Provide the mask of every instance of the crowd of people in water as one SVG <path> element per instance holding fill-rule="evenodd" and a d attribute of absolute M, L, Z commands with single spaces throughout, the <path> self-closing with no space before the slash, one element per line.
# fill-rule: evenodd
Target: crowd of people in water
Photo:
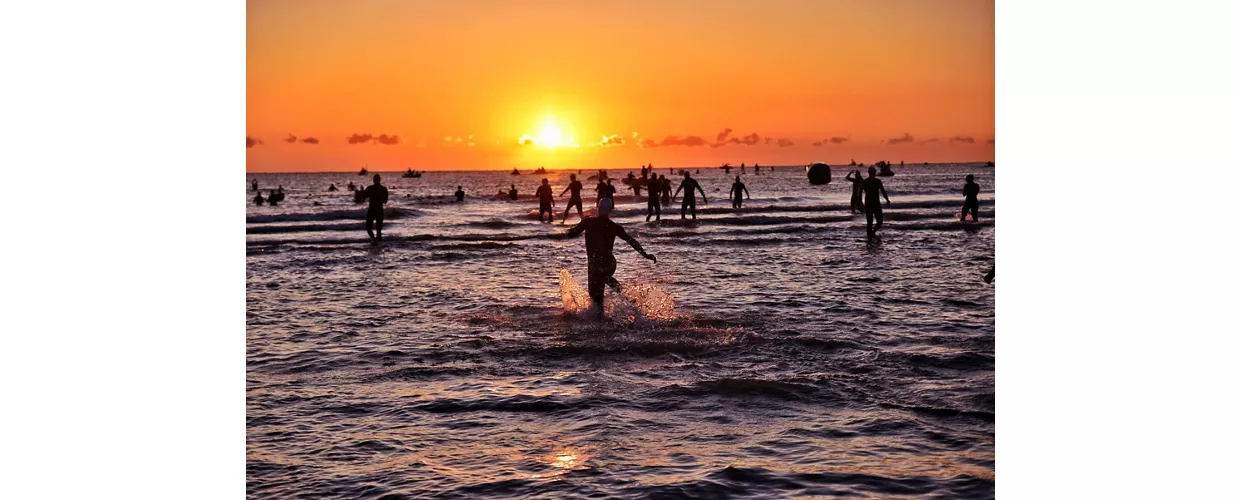
<path fill-rule="evenodd" d="M 565 224 L 574 207 L 581 221 L 565 233 L 569 238 L 585 234 L 588 269 L 588 291 L 597 313 L 601 317 L 604 286 L 621 287 L 615 279 L 616 261 L 612 253 L 615 238 L 620 238 L 628 243 L 644 257 L 657 262 L 654 255 L 646 253 L 639 243 L 608 216 L 615 206 L 616 187 L 605 171 L 600 170 L 595 191 L 597 199 L 597 217 L 584 217 L 582 194 L 584 187 L 575 174 L 570 174 L 570 182 L 558 196 L 570 195 L 561 220 Z M 681 203 L 681 218 L 696 217 L 697 193 L 701 194 L 702 204 L 708 203 L 705 191 L 688 170 L 681 170 L 682 180 L 673 194 L 671 187 L 672 182 L 663 175 L 654 173 L 653 166 L 643 165 L 640 178 L 630 172 L 624 182 L 633 189 L 634 197 L 640 200 L 642 190 L 646 192 L 646 221 L 660 220 L 662 209 L 684 193 Z M 865 214 L 867 237 L 874 240 L 883 224 L 883 200 L 890 208 L 890 200 L 876 167 L 870 166 L 866 177 L 858 170 L 851 170 L 844 178 L 851 183 L 850 212 Z M 384 208 L 389 199 L 389 191 L 381 182 L 381 175 L 375 174 L 372 185 L 360 189 L 350 181 L 346 189 L 354 193 L 355 203 L 369 202 L 365 218 L 365 228 L 373 245 L 381 242 Z M 557 197 L 547 178 L 543 178 L 535 193 L 539 206 L 539 221 L 554 222 Z M 959 216 L 962 223 L 971 215 L 973 222 L 977 222 L 979 186 L 972 175 L 967 175 L 962 193 L 965 199 Z M 264 199 L 256 180 L 252 180 L 250 189 L 256 193 L 254 204 L 275 206 L 286 197 L 282 185 L 270 191 Z M 733 209 L 741 209 L 744 201 L 751 195 L 738 174 L 729 191 Z M 514 182 L 507 193 L 501 190 L 496 197 L 518 200 L 518 191 Z M 456 202 L 464 202 L 466 193 L 459 184 L 454 194 Z M 993 266 L 984 278 L 988 284 L 994 279 Z M 338 189 L 332 182 L 326 191 L 335 193 Z M 729 173 L 731 168 L 726 163 L 722 168 Z M 752 167 L 757 174 L 760 167 L 756 164 Z M 740 171 L 746 171 L 743 163 Z"/>

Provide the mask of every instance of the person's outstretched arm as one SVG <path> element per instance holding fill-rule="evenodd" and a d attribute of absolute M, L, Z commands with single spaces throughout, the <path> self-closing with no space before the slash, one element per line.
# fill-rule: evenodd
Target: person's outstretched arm
<path fill-rule="evenodd" d="M 585 229 L 584 225 L 585 223 L 585 218 L 577 224 L 566 232 L 567 237 L 572 238 L 580 235 Z"/>
<path fill-rule="evenodd" d="M 885 187 L 883 187 L 880 183 L 880 190 L 888 206 L 890 206 L 890 200 L 886 191 L 885 192 Z"/>
<path fill-rule="evenodd" d="M 702 195 L 704 204 L 708 204 L 707 197 L 706 193 L 704 191 L 700 185 L 701 184 L 697 184 L 696 188 Z"/>
<path fill-rule="evenodd" d="M 675 193 L 672 197 L 673 200 L 678 196 L 684 186 L 683 182 L 677 189 Z"/>
<path fill-rule="evenodd" d="M 640 244 L 621 227 L 617 225 L 619 231 L 618 236 L 622 239 L 627 242 L 641 255 L 645 258 L 657 263 L 657 260 L 654 255 L 646 253 Z"/>
<path fill-rule="evenodd" d="M 562 197 L 564 194 L 568 193 L 571 188 L 571 186 L 567 187 L 566 187 L 564 191 L 558 196 Z"/>
<path fill-rule="evenodd" d="M 747 199 L 751 199 L 749 193 L 746 186 L 741 188 L 744 189 L 745 195 Z"/>

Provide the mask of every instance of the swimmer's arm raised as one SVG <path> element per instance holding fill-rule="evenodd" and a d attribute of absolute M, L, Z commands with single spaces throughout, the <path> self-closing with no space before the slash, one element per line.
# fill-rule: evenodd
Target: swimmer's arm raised
<path fill-rule="evenodd" d="M 621 239 L 629 243 L 638 253 L 644 257 L 657 263 L 657 260 L 654 255 L 646 253 L 641 245 L 622 228 L 621 227 L 618 235 Z"/>

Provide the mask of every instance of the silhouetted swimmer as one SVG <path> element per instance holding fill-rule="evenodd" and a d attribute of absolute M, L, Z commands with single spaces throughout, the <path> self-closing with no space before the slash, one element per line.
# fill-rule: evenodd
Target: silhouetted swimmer
<path fill-rule="evenodd" d="M 269 194 L 267 198 L 267 202 L 269 206 L 277 206 L 277 203 L 281 200 L 277 196 L 275 190 L 269 190 Z"/>
<path fill-rule="evenodd" d="M 548 180 L 545 177 L 535 193 L 539 201 L 539 221 L 543 222 L 543 213 L 547 213 L 547 223 L 553 222 L 554 216 L 553 208 L 555 204 L 553 192 Z"/>
<path fill-rule="evenodd" d="M 656 178 L 650 178 L 645 186 L 647 193 L 647 212 L 646 221 L 649 221 L 651 216 L 655 215 L 656 221 L 661 219 L 661 207 L 659 198 L 663 191 L 663 184 Z"/>
<path fill-rule="evenodd" d="M 882 207 L 879 201 L 880 192 L 889 206 L 890 202 L 889 198 L 882 184 L 881 180 L 876 177 L 877 169 L 872 166 L 868 168 L 869 177 L 863 181 L 862 185 L 865 196 L 865 207 L 867 222 L 867 233 L 868 237 L 874 237 L 883 224 L 883 216 Z"/>
<path fill-rule="evenodd" d="M 685 196 L 682 200 L 682 206 L 681 215 L 684 220 L 687 209 L 692 214 L 692 218 L 696 220 L 696 206 L 695 189 L 702 194 L 703 204 L 708 204 L 707 197 L 704 191 L 696 180 L 692 179 L 687 169 L 684 173 L 685 179 L 677 189 L 675 194 L 673 194 L 672 199 L 679 195 L 682 189 L 685 190 Z"/>
<path fill-rule="evenodd" d="M 261 194 L 261 192 L 258 192 L 253 200 L 256 205 L 261 206 L 265 201 L 265 200 Z"/>
<path fill-rule="evenodd" d="M 577 179 L 577 174 L 570 174 L 570 182 L 560 196 L 562 196 L 566 193 L 571 193 L 564 215 L 562 222 L 566 222 L 568 216 L 571 209 L 576 206 L 578 212 L 579 218 L 583 217 L 581 193 L 583 186 Z"/>
<path fill-rule="evenodd" d="M 462 186 L 458 185 L 458 189 L 457 190 L 454 194 L 455 194 L 456 200 L 458 202 L 463 202 L 465 198 L 465 193 L 462 188 Z"/>
<path fill-rule="evenodd" d="M 614 205 L 614 196 L 617 190 L 612 184 L 612 180 L 610 178 L 606 180 L 605 191 L 605 198 L 612 200 Z"/>
<path fill-rule="evenodd" d="M 845 179 L 851 181 L 852 187 L 852 194 L 850 202 L 850 211 L 854 212 L 859 212 L 864 210 L 864 206 L 862 202 L 862 184 L 864 180 L 859 171 L 854 170 L 849 172 Z"/>
<path fill-rule="evenodd" d="M 661 201 L 663 206 L 670 205 L 671 191 L 671 181 L 667 179 L 664 175 L 659 175 L 658 178 L 659 186 L 661 190 L 660 193 Z"/>
<path fill-rule="evenodd" d="M 970 174 L 966 176 L 966 183 L 963 189 L 963 193 L 965 200 L 961 210 L 960 221 L 965 222 L 966 213 L 972 213 L 973 222 L 978 222 L 977 213 L 979 206 L 977 196 L 980 190 L 980 186 L 974 182 L 974 176 Z"/>
<path fill-rule="evenodd" d="M 734 209 L 738 209 L 742 207 L 743 200 L 742 199 L 742 190 L 746 198 L 748 198 L 749 194 L 745 185 L 740 179 L 739 175 L 735 177 L 735 181 L 730 190 L 729 195 L 733 200 L 732 204 Z"/>
<path fill-rule="evenodd" d="M 598 216 L 584 219 L 566 233 L 571 238 L 585 232 L 588 272 L 588 291 L 594 308 L 599 319 L 603 317 L 603 302 L 605 286 L 610 285 L 620 292 L 620 283 L 613 277 L 617 264 L 612 251 L 616 236 L 627 242 L 642 256 L 657 263 L 655 256 L 645 252 L 641 245 L 620 226 L 608 217 L 615 203 L 609 199 L 599 199 L 598 204 Z"/>
<path fill-rule="evenodd" d="M 259 189 L 257 180 L 252 180 L 251 185 L 251 190 L 254 191 L 259 191 Z"/>
<path fill-rule="evenodd" d="M 352 192 L 356 191 L 356 187 L 354 183 L 350 181 L 347 186 L 348 191 Z"/>
<path fill-rule="evenodd" d="M 516 188 L 515 189 L 515 184 L 511 184 L 513 185 L 510 185 L 510 190 L 508 193 L 510 200 L 514 200 L 514 201 L 518 199 L 518 192 Z"/>
<path fill-rule="evenodd" d="M 376 243 L 382 240 L 382 228 L 384 216 L 384 205 L 388 200 L 388 189 L 380 184 L 381 177 L 378 173 L 373 176 L 373 184 L 364 190 L 362 197 L 369 199 L 369 205 L 366 216 L 365 228 L 372 242 Z"/>
<path fill-rule="evenodd" d="M 333 184 L 335 183 L 332 183 L 328 186 L 330 187 L 326 190 L 329 192 L 334 192 L 338 191 L 338 188 Z"/>

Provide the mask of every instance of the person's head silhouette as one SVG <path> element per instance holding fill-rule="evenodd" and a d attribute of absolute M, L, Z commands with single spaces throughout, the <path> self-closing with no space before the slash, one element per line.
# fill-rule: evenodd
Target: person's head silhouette
<path fill-rule="evenodd" d="M 379 174 L 375 174 L 373 177 L 373 181 L 376 185 L 380 183 L 381 178 Z"/>
<path fill-rule="evenodd" d="M 737 181 L 735 182 L 740 182 L 740 177 L 738 176 L 740 175 L 736 176 L 735 180 Z"/>
<path fill-rule="evenodd" d="M 974 176 L 970 174 L 966 176 L 966 182 L 969 183 L 973 183 L 974 181 Z"/>
<path fill-rule="evenodd" d="M 576 181 L 576 174 L 570 174 L 570 180 L 575 181 Z"/>
<path fill-rule="evenodd" d="M 612 200 L 609 198 L 603 198 L 598 201 L 598 212 L 600 217 L 604 218 L 608 218 L 609 214 L 613 208 L 614 205 Z"/>
<path fill-rule="evenodd" d="M 877 169 L 873 166 L 872 166 L 868 168 L 869 177 L 870 176 L 872 177 L 876 175 Z"/>
<path fill-rule="evenodd" d="M 543 185 L 548 185 L 549 183 L 548 179 L 547 178 L 545 178 L 541 180 Z"/>

